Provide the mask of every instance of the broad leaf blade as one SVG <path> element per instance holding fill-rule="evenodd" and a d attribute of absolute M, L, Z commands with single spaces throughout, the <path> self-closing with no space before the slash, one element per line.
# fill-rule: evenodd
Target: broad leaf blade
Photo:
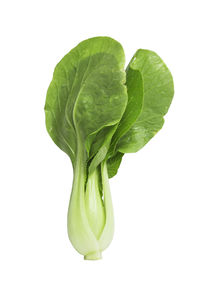
<path fill-rule="evenodd" d="M 98 56 L 98 66 L 91 70 L 83 81 L 81 88 L 79 91 L 73 111 L 73 121 L 76 129 L 80 134 L 81 138 L 86 142 L 86 148 L 89 154 L 90 147 L 95 138 L 95 134 L 105 127 L 114 125 L 119 122 L 125 109 L 127 102 L 127 93 L 125 85 L 125 72 L 120 68 L 114 55 L 106 54 L 104 53 Z M 96 59 L 96 57 L 91 57 L 90 60 Z"/>
<path fill-rule="evenodd" d="M 167 112 L 171 103 L 174 94 L 174 90 L 173 79 L 171 74 L 167 67 L 159 56 L 154 52 L 147 50 L 138 50 L 129 65 L 129 69 L 136 70 L 140 71 L 143 80 L 144 88 L 144 101 L 141 113 L 140 114 L 136 121 L 130 129 L 119 141 L 117 145 L 117 150 L 123 153 L 136 152 L 142 148 L 162 127 L 164 122 L 164 116 Z"/>
<path fill-rule="evenodd" d="M 125 84 L 124 60 L 125 61 L 123 49 L 117 41 L 107 37 L 98 37 L 83 41 L 76 47 L 69 52 L 58 64 L 55 69 L 53 79 L 48 90 L 45 107 L 46 117 L 46 124 L 48 132 L 56 144 L 69 155 L 73 163 L 76 152 L 77 138 L 81 139 L 81 143 L 85 145 L 88 155 L 92 144 L 98 132 L 107 126 L 112 126 L 119 122 L 125 109 L 127 101 L 127 94 Z"/>

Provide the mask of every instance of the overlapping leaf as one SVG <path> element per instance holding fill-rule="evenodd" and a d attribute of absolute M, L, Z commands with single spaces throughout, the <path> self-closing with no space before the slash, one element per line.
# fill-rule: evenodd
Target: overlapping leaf
<path fill-rule="evenodd" d="M 127 153 L 136 152 L 142 148 L 162 127 L 164 122 L 164 116 L 167 112 L 171 103 L 174 93 L 174 89 L 172 75 L 163 61 L 156 53 L 148 50 L 141 50 L 143 49 L 137 51 L 126 70 L 127 76 L 128 105 L 124 115 L 129 112 L 130 100 L 135 113 L 130 113 L 129 130 L 126 130 L 127 126 L 122 123 L 124 116 L 118 126 L 119 130 L 121 127 L 121 132 L 126 132 L 118 140 L 115 146 L 115 151 L 114 153 L 108 162 L 108 168 L 110 176 L 111 177 L 116 174 L 120 163 L 118 157 L 122 157 L 118 153 Z M 141 86 L 143 90 L 143 99 L 140 94 L 136 94 L 136 98 L 130 99 L 137 89 L 140 90 Z M 136 83 L 135 74 L 141 74 L 141 80 Z M 113 138 L 114 139 L 118 131 L 118 129 Z M 115 161 L 115 156 L 117 159 L 117 164 Z"/>

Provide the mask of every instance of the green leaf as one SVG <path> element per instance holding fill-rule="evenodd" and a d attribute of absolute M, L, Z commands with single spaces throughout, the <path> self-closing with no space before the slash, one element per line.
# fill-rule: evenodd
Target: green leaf
<path fill-rule="evenodd" d="M 129 66 L 126 71 L 126 82 L 128 97 L 128 101 L 125 112 L 124 113 L 122 117 L 122 118 L 118 124 L 117 130 L 115 132 L 112 139 L 111 148 L 111 150 L 113 146 L 113 152 L 115 149 L 116 145 L 119 140 L 132 126 L 137 119 L 142 109 L 143 101 L 143 83 L 142 76 L 140 72 L 140 71 L 132 69 Z"/>
<path fill-rule="evenodd" d="M 115 151 L 116 146 L 121 137 L 129 130 L 137 119 L 142 109 L 143 101 L 143 82 L 141 73 L 137 70 L 132 69 L 128 66 L 126 73 L 126 82 L 128 97 L 128 101 L 126 109 L 121 120 L 117 125 L 118 126 L 113 136 L 110 148 L 107 156 L 111 158 L 108 160 L 108 170 L 109 178 L 113 177 L 117 172 L 120 165 L 122 159 L 122 155 L 118 152 Z"/>
<path fill-rule="evenodd" d="M 49 87 L 47 94 L 45 107 L 46 117 L 46 125 L 48 132 L 56 144 L 69 155 L 74 165 L 77 148 L 77 139 L 80 138 L 85 147 L 89 156 L 90 148 L 98 132 L 108 126 L 112 126 L 119 122 L 125 109 L 127 101 L 127 93 L 125 85 L 124 61 L 125 61 L 123 49 L 117 41 L 107 37 L 98 37 L 83 41 L 76 47 L 69 52 L 58 64 L 55 69 L 52 82 Z"/>
<path fill-rule="evenodd" d="M 47 93 L 45 106 L 46 126 L 48 132 L 52 139 L 59 148 L 68 154 L 74 166 L 75 159 L 76 149 L 76 136 L 74 128 L 71 125 L 66 118 L 65 114 L 65 110 L 67 98 L 67 94 L 64 85 L 59 85 L 59 80 L 52 80 L 48 89 Z"/>
<path fill-rule="evenodd" d="M 117 152 L 116 154 L 109 159 L 107 161 L 108 177 L 110 178 L 114 177 L 117 173 L 117 172 L 122 160 L 122 158 L 124 154 L 120 152 Z"/>
<path fill-rule="evenodd" d="M 144 99 L 143 106 L 141 112 L 139 116 L 133 125 L 129 130 L 119 141 L 117 145 L 117 150 L 123 153 L 136 152 L 142 148 L 162 127 L 164 122 L 164 118 L 163 117 L 167 112 L 171 103 L 174 93 L 174 89 L 172 76 L 170 72 L 167 67 L 159 56 L 154 52 L 147 50 L 138 50 L 133 58 L 130 63 L 127 72 L 127 78 L 132 70 L 136 70 L 140 72 L 142 76 L 144 88 Z"/>

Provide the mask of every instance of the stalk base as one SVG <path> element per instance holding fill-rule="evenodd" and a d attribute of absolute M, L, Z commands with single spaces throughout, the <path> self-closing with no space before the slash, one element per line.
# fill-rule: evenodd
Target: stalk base
<path fill-rule="evenodd" d="M 102 259 L 102 254 L 99 250 L 99 252 L 96 252 L 90 253 L 84 256 L 84 260 L 97 260 Z"/>

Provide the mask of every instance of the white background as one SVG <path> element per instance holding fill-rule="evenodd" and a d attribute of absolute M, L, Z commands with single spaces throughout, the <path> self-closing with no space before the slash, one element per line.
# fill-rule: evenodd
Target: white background
<path fill-rule="evenodd" d="M 200 194 L 199 190 L 200 164 L 200 92 L 199 31 L 200 27 L 198 1 L 157 1 L 153 0 L 127 1 L 96 0 L 72 1 L 24 1 L 2 1 L 0 9 L 1 46 L 0 51 L 0 102 L 0 169 L 1 175 L 0 204 L 0 296 L 2 300 L 22 300 L 67 299 L 78 300 L 123 299 L 146 300 L 200 300 Z M 72 170 L 69 158 L 55 146 L 46 132 L 43 107 L 45 102 L 46 91 L 51 79 L 55 65 L 67 52 L 82 40 L 99 35 L 106 35 L 115 38 L 123 45 L 128 62 L 138 48 L 155 50 L 164 60 L 173 74 L 175 86 L 175 96 L 162 130 L 138 153 L 125 156 L 117 176 L 110 181 L 111 185 L 115 214 L 115 236 L 111 245 L 103 254 L 103 259 L 99 261 L 85 261 L 72 247 L 67 236 L 67 223 L 66 218 L 72 180 Z"/>

